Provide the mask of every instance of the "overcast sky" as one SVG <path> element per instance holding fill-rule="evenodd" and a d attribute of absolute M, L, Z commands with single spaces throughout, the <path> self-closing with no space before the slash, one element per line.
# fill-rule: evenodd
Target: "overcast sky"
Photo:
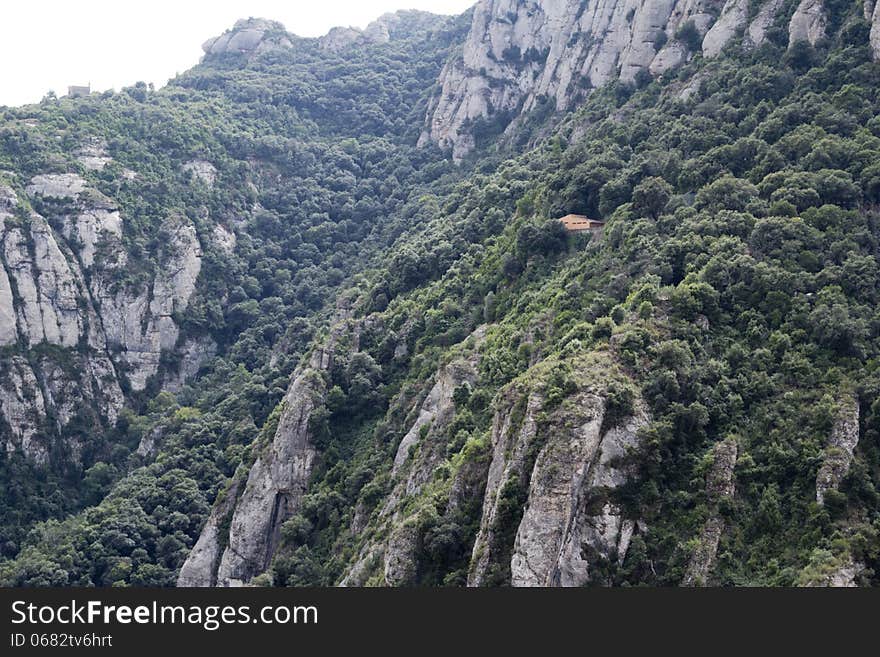
<path fill-rule="evenodd" d="M 117 89 L 141 81 L 162 85 L 170 78 L 196 64 L 202 55 L 201 43 L 232 26 L 237 19 L 252 16 L 279 20 L 289 31 L 302 36 L 320 36 L 337 24 L 362 27 L 385 12 L 401 9 L 419 9 L 445 14 L 459 14 L 477 0 L 0 0 L 0 106 L 37 102 L 50 90 L 63 95 L 68 85 L 91 83 L 93 90 Z"/>

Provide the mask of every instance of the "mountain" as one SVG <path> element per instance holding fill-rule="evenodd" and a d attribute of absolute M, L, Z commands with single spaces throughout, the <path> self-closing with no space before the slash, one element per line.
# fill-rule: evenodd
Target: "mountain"
<path fill-rule="evenodd" d="M 624 585 L 875 585 L 880 557 L 880 320 L 877 315 L 880 268 L 880 8 L 859 1 L 484 0 L 460 17 L 398 11 L 361 30 L 337 27 L 319 39 L 299 38 L 269 19 L 246 18 L 204 45 L 202 62 L 157 91 L 141 83 L 124 90 L 0 110 L 0 510 L 0 582 L 7 585 L 404 585 L 543 586 Z M 572 212 L 595 220 L 591 230 L 570 232 L 558 219 Z"/>

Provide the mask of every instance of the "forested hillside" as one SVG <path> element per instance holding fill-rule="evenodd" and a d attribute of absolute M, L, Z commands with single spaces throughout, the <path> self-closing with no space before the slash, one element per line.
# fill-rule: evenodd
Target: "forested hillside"
<path fill-rule="evenodd" d="M 298 39 L 269 21 L 246 21 L 206 46 L 204 62 L 157 91 L 143 85 L 82 99 L 56 98 L 0 113 L 0 345 L 0 513 L 0 582 L 7 585 L 875 585 L 880 577 L 880 70 L 871 36 L 880 32 L 880 10 L 859 2 L 669 2 L 648 56 L 623 48 L 613 70 L 604 45 L 571 26 L 600 25 L 592 3 L 529 3 L 485 1 L 460 18 L 398 13 L 360 31 L 335 31 L 321 39 Z M 571 212 L 606 222 L 600 230 L 570 234 L 557 219 Z M 635 44 L 661 9 L 625 18 Z M 548 27 L 561 25 L 566 37 L 543 43 Z M 621 1 L 607 19 L 624 20 L 629 4 Z"/>

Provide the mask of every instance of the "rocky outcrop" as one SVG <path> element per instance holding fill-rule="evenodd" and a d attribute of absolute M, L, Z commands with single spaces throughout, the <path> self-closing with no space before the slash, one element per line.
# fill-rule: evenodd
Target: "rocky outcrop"
<path fill-rule="evenodd" d="M 336 52 L 341 52 L 354 45 L 367 43 L 382 44 L 387 43 L 404 34 L 410 34 L 414 32 L 424 32 L 439 27 L 447 18 L 426 12 L 413 10 L 402 10 L 397 12 L 387 13 L 370 23 L 364 30 L 352 27 L 334 27 L 324 36 L 318 39 L 319 47 L 325 51 Z"/>
<path fill-rule="evenodd" d="M 711 570 L 714 565 L 719 543 L 724 527 L 724 520 L 718 505 L 725 499 L 733 498 L 735 491 L 734 473 L 738 451 L 738 447 L 735 439 L 729 438 L 713 446 L 713 460 L 707 476 L 706 490 L 710 511 L 698 541 L 697 547 L 692 555 L 682 582 L 683 586 L 697 586 L 706 584 Z"/>
<path fill-rule="evenodd" d="M 204 364 L 217 354 L 217 344 L 209 336 L 187 339 L 177 350 L 180 360 L 175 371 L 167 372 L 163 385 L 163 389 L 173 393 L 180 391 L 184 385 L 195 377 Z"/>
<path fill-rule="evenodd" d="M 410 453 L 411 449 L 418 444 L 424 427 L 426 439 L 433 429 L 435 434 L 447 425 L 454 413 L 455 408 L 452 399 L 454 390 L 459 386 L 466 383 L 474 384 L 476 377 L 473 361 L 454 361 L 440 370 L 433 386 L 419 409 L 417 417 L 399 444 L 393 463 L 392 475 L 399 474 Z"/>
<path fill-rule="evenodd" d="M 194 549 L 182 567 L 180 585 L 200 585 L 239 586 L 247 584 L 268 567 L 280 540 L 280 526 L 297 512 L 318 454 L 312 442 L 310 420 L 316 409 L 323 404 L 327 383 L 324 375 L 332 366 L 341 340 L 355 330 L 350 319 L 350 309 L 343 308 L 329 336 L 293 374 L 292 381 L 282 402 L 277 428 L 267 443 L 256 445 L 257 457 L 249 471 L 242 491 L 231 508 L 223 506 L 228 503 L 228 497 L 217 503 Z M 220 524 L 228 524 L 228 529 L 220 533 Z"/>
<path fill-rule="evenodd" d="M 706 34 L 702 44 L 702 52 L 705 57 L 713 57 L 718 55 L 721 51 L 733 38 L 738 30 L 747 23 L 749 12 L 749 0 L 727 0 L 717 20 Z"/>
<path fill-rule="evenodd" d="M 29 458 L 38 463 L 44 463 L 48 457 L 47 445 L 36 439 L 45 418 L 45 401 L 35 376 L 27 360 L 19 356 L 14 356 L 9 360 L 0 361 L 0 413 L 5 427 L 0 428 L 0 436 L 8 453 L 20 449 Z"/>
<path fill-rule="evenodd" d="M 143 390 L 149 378 L 158 372 L 161 352 L 175 349 L 179 335 L 179 329 L 174 319 L 174 314 L 185 310 L 193 293 L 201 267 L 202 249 L 193 224 L 187 219 L 180 217 L 168 217 L 161 227 L 167 238 L 159 255 L 160 267 L 148 287 L 132 288 L 118 286 L 119 269 L 124 263 L 124 258 L 92 278 L 92 293 L 98 304 L 108 345 L 111 349 L 118 350 L 132 389 Z"/>
<path fill-rule="evenodd" d="M 232 53 L 243 54 L 257 54 L 287 49 L 292 46 L 292 42 L 283 25 L 277 22 L 260 18 L 250 18 L 237 21 L 232 29 L 228 30 L 223 34 L 208 40 L 201 46 L 207 57 Z"/>
<path fill-rule="evenodd" d="M 228 522 L 236 504 L 241 486 L 241 480 L 235 479 L 229 488 L 223 492 L 221 498 L 216 502 L 206 523 L 196 543 L 190 552 L 178 575 L 177 587 L 208 587 L 217 585 L 216 575 L 225 539 L 224 533 L 229 531 L 223 527 Z"/>
<path fill-rule="evenodd" d="M 691 56 L 687 46 L 674 38 L 681 27 L 691 21 L 698 34 L 704 35 L 723 4 L 722 0 L 660 0 L 654 3 L 635 0 L 604 0 L 586 3 L 576 0 L 533 1 L 503 0 L 484 0 L 475 6 L 471 28 L 460 55 L 450 60 L 441 74 L 439 91 L 432 101 L 421 142 L 433 141 L 452 149 L 455 157 L 462 157 L 474 144 L 470 128 L 475 121 L 503 113 L 512 116 L 529 111 L 541 96 L 551 97 L 559 110 L 566 110 L 591 87 L 599 86 L 613 79 L 634 80 L 639 71 L 650 71 L 658 76 Z"/>
<path fill-rule="evenodd" d="M 824 504 L 826 493 L 830 490 L 837 490 L 841 482 L 848 472 L 853 459 L 854 452 L 859 442 L 859 406 L 858 399 L 854 394 L 843 398 L 825 452 L 823 460 L 818 472 L 816 482 L 816 499 L 819 504 Z"/>
<path fill-rule="evenodd" d="M 635 527 L 634 521 L 623 517 L 619 508 L 606 497 L 606 492 L 615 489 L 626 481 L 628 473 L 620 461 L 638 444 L 637 431 L 648 422 L 645 410 L 637 407 L 635 414 L 619 425 L 603 432 L 605 414 L 604 399 L 592 393 L 575 396 L 571 402 L 578 419 L 563 439 L 551 428 L 551 438 L 538 456 L 532 473 L 527 506 L 517 532 L 511 564 L 511 583 L 515 586 L 581 586 L 591 580 L 591 569 L 595 561 L 616 559 L 622 563 Z M 572 421 L 566 413 L 565 425 Z"/>
<path fill-rule="evenodd" d="M 513 586 L 580 586 L 592 581 L 594 567 L 603 562 L 622 562 L 638 523 L 623 516 L 610 494 L 631 476 L 622 458 L 639 444 L 638 430 L 649 421 L 642 401 L 635 399 L 631 413 L 610 425 L 605 387 L 611 375 L 610 364 L 601 359 L 579 369 L 577 379 L 585 385 L 556 408 L 547 409 L 545 395 L 529 381 L 514 382 L 499 395 L 491 436 L 493 453 L 487 479 L 480 529 L 475 541 L 468 584 L 474 586 L 503 584 L 506 577 Z M 524 502 L 523 516 L 515 528 L 511 549 L 511 510 Z"/>
<path fill-rule="evenodd" d="M 84 168 L 90 171 L 102 171 L 113 159 L 106 153 L 106 144 L 102 141 L 98 140 L 94 140 L 86 143 L 75 152 L 76 159 Z"/>
<path fill-rule="evenodd" d="M 398 446 L 392 468 L 394 485 L 378 512 L 376 523 L 388 531 L 374 532 L 380 539 L 368 541 L 362 546 L 358 557 L 343 577 L 341 586 L 363 585 L 368 577 L 378 569 L 381 573 L 381 585 L 403 586 L 415 583 L 419 543 L 417 529 L 418 508 L 408 507 L 408 502 L 418 496 L 425 485 L 431 481 L 438 467 L 446 461 L 447 429 L 457 413 L 452 393 L 461 386 L 473 385 L 476 381 L 480 346 L 485 336 L 486 326 L 481 326 L 471 334 L 461 355 L 439 369 L 428 393 L 414 412 L 415 417 Z M 475 478 L 470 468 L 463 465 L 454 478 L 446 513 L 451 514 L 465 502 L 461 498 L 465 490 L 474 492 L 474 479 L 484 481 L 484 474 L 478 473 Z M 411 450 L 417 447 L 417 453 L 410 459 Z"/>
<path fill-rule="evenodd" d="M 825 36 L 825 32 L 827 20 L 822 0 L 801 0 L 801 1 L 791 18 L 789 24 L 789 46 L 798 41 L 806 41 L 814 45 Z"/>
<path fill-rule="evenodd" d="M 762 44 L 766 39 L 766 34 L 784 3 L 784 0 L 768 0 L 761 5 L 753 20 L 749 23 L 746 35 L 746 40 L 749 45 L 757 46 Z"/>
<path fill-rule="evenodd" d="M 325 385 L 318 369 L 310 366 L 298 371 L 283 401 L 284 406 L 277 430 L 270 444 L 258 456 L 250 471 L 244 491 L 234 510 L 229 530 L 228 544 L 223 553 L 217 571 L 217 584 L 223 586 L 245 585 L 268 566 L 280 539 L 280 525 L 296 512 L 306 488 L 316 454 L 309 432 L 309 420 L 313 412 L 322 401 Z"/>
<path fill-rule="evenodd" d="M 24 195 L 0 183 L 0 346 L 16 348 L 21 357 L 4 387 L 3 421 L 7 427 L 0 440 L 6 448 L 22 448 L 27 455 L 40 461 L 53 441 L 75 417 L 84 416 L 95 430 L 114 424 L 124 399 L 120 383 L 126 373 L 132 390 L 144 389 L 149 378 L 158 372 L 161 353 L 177 349 L 179 331 L 174 316 L 185 310 L 193 294 L 201 266 L 202 249 L 192 222 L 182 217 L 169 217 L 162 224 L 163 241 L 157 271 L 147 283 L 123 283 L 129 277 L 127 252 L 123 243 L 124 221 L 117 205 L 74 172 L 35 175 L 26 186 Z M 217 348 L 208 339 L 193 337 L 180 346 L 179 369 L 166 377 L 170 388 L 179 388 Z M 18 400 L 38 398 L 41 411 L 26 417 L 17 410 Z M 72 440 L 65 440 L 66 458 L 78 459 L 79 446 Z M 89 142 L 90 156 L 98 157 L 100 144 Z M 42 446 L 37 450 L 33 437 L 39 433 Z"/>
<path fill-rule="evenodd" d="M 193 180 L 197 180 L 202 182 L 209 188 L 213 188 L 217 175 L 217 171 L 213 164 L 204 160 L 193 160 L 183 164 L 182 171 L 192 174 Z"/>
<path fill-rule="evenodd" d="M 871 21 L 872 27 L 870 33 L 870 42 L 875 60 L 880 60 L 880 3 L 874 2 L 873 11 Z"/>
<path fill-rule="evenodd" d="M 52 174 L 38 175 L 34 177 L 26 188 L 27 194 L 31 196 L 38 195 L 48 197 L 69 199 L 76 198 L 80 193 L 84 191 L 86 184 L 84 179 L 77 174 L 69 173 L 63 174 Z"/>
<path fill-rule="evenodd" d="M 743 46 L 750 47 L 763 43 L 770 28 L 786 4 L 781 0 L 763 0 L 757 4 L 748 0 L 600 0 L 585 2 L 578 0 L 481 0 L 474 9 L 471 28 L 459 53 L 449 59 L 440 76 L 438 92 L 431 99 L 420 144 L 433 142 L 450 149 L 457 160 L 474 148 L 474 125 L 489 120 L 493 130 L 500 130 L 534 108 L 539 99 L 550 98 L 560 112 L 569 109 L 594 88 L 613 80 L 634 81 L 641 71 L 659 77 L 690 59 L 700 49 L 705 58 L 717 56 L 743 33 Z M 826 35 L 827 17 L 821 0 L 801 0 L 788 22 L 790 44 L 804 40 L 814 45 Z M 880 12 L 873 6 L 871 41 L 875 54 L 880 58 Z"/>

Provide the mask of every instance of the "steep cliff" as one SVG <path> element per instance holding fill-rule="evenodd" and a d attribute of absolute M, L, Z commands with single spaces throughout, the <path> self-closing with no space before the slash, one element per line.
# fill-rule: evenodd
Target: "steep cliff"
<path fill-rule="evenodd" d="M 396 586 L 416 584 L 420 534 L 418 529 L 421 507 L 410 504 L 429 484 L 446 458 L 446 433 L 456 416 L 455 391 L 463 387 L 468 390 L 476 382 L 480 350 L 486 327 L 480 327 L 473 334 L 460 356 L 442 367 L 436 374 L 427 394 L 414 411 L 415 418 L 398 444 L 391 470 L 393 488 L 368 522 L 357 523 L 351 528 L 354 534 L 369 532 L 374 536 L 362 545 L 357 556 L 340 581 L 343 586 L 363 585 L 367 583 Z M 476 474 L 466 465 L 458 470 L 454 480 L 461 482 L 468 477 L 482 480 L 478 466 Z M 452 496 L 445 510 L 446 515 L 454 514 L 461 504 Z"/>
<path fill-rule="evenodd" d="M 515 586 L 580 586 L 589 582 L 602 583 L 601 568 L 607 562 L 623 563 L 637 522 L 624 516 L 612 497 L 615 491 L 629 476 L 624 457 L 639 445 L 638 431 L 649 421 L 642 401 L 634 399 L 624 408 L 617 408 L 609 400 L 609 386 L 626 385 L 603 354 L 596 354 L 575 367 L 579 390 L 554 407 L 549 405 L 544 391 L 529 384 L 531 376 L 501 392 L 491 434 L 492 456 L 487 480 L 479 531 L 474 544 L 468 585 L 481 586 L 510 583 Z M 539 369 L 553 365 L 544 362 Z"/>
<path fill-rule="evenodd" d="M 283 25 L 277 22 L 260 18 L 251 18 L 238 20 L 233 27 L 219 36 L 208 40 L 201 46 L 206 56 L 232 54 L 258 55 L 262 53 L 285 49 L 291 46 L 290 36 L 286 32 Z"/>
<path fill-rule="evenodd" d="M 648 2 L 641 0 L 482 0 L 475 7 L 471 29 L 459 53 L 449 60 L 440 76 L 439 87 L 430 104 L 421 143 L 434 142 L 452 149 L 456 160 L 474 148 L 474 128 L 484 121 L 496 131 L 517 117 L 531 111 L 541 99 L 549 98 L 559 112 L 568 110 L 594 88 L 616 79 L 632 83 L 640 73 L 660 76 L 701 53 L 706 58 L 714 57 L 743 32 L 743 46 L 752 47 L 763 43 L 769 29 L 785 6 L 782 0 L 768 0 L 756 4 L 747 0 L 663 0 Z M 804 40 L 813 45 L 826 36 L 827 14 L 821 0 L 802 0 L 793 12 L 787 25 L 790 44 Z M 871 41 L 876 56 L 880 56 L 880 16 L 874 8 Z"/>
<path fill-rule="evenodd" d="M 706 584 L 717 554 L 718 547 L 724 526 L 724 519 L 720 509 L 721 504 L 732 499 L 735 493 L 735 484 L 734 473 L 738 450 L 735 439 L 729 438 L 716 444 L 711 451 L 712 460 L 706 478 L 706 493 L 709 504 L 709 514 L 689 563 L 682 583 L 686 586 L 702 585 Z"/>
<path fill-rule="evenodd" d="M 826 495 L 829 490 L 837 490 L 848 471 L 852 462 L 855 450 L 859 442 L 859 405 L 858 398 L 853 395 L 848 395 L 843 400 L 831 433 L 816 480 L 816 501 L 820 504 L 824 504 Z"/>
<path fill-rule="evenodd" d="M 307 489 L 313 466 L 318 455 L 312 439 L 312 416 L 323 403 L 327 391 L 326 376 L 344 342 L 350 346 L 352 338 L 356 342 L 357 326 L 349 320 L 350 310 L 342 309 L 326 341 L 313 350 L 308 360 L 294 372 L 290 385 L 282 402 L 274 434 L 254 446 L 256 460 L 245 472 L 237 474 L 226 494 L 218 500 L 194 548 L 183 565 L 178 578 L 178 586 L 239 586 L 247 584 L 268 567 L 279 543 L 281 525 L 296 512 Z"/>
<path fill-rule="evenodd" d="M 47 460 L 52 436 L 60 431 L 77 415 L 93 418 L 97 425 L 112 426 L 123 400 L 99 317 L 92 302 L 86 282 L 77 260 L 63 239 L 59 240 L 46 219 L 21 201 L 9 186 L 0 188 L 0 258 L 3 268 L 0 278 L 0 314 L 5 318 L 1 338 L 7 348 L 18 352 L 4 367 L 8 374 L 0 383 L 0 412 L 3 429 L 0 435 L 8 452 L 18 448 L 35 461 L 43 463 Z M 83 191 L 83 181 L 75 175 L 53 175 L 36 177 L 27 189 L 65 198 Z M 90 227 L 83 230 L 80 241 L 83 253 L 91 254 L 96 218 L 104 212 L 103 208 L 91 207 L 83 210 L 84 223 Z M 73 458 L 78 458 L 79 443 L 73 438 L 66 446 Z"/>
<path fill-rule="evenodd" d="M 185 310 L 192 296 L 201 267 L 202 249 L 192 222 L 182 217 L 167 217 L 160 228 L 167 237 L 158 255 L 160 267 L 150 283 L 124 285 L 130 259 L 123 241 L 124 221 L 117 204 L 76 173 L 52 173 L 33 176 L 21 196 L 9 185 L 0 186 L 2 230 L 0 237 L 3 267 L 0 273 L 0 317 L 4 318 L 0 332 L 0 344 L 20 349 L 14 370 L 20 374 L 4 380 L 2 415 L 11 439 L 4 439 L 7 449 L 27 443 L 26 454 L 42 462 L 46 458 L 49 438 L 63 429 L 77 415 L 100 415 L 100 425 L 111 428 L 124 401 L 122 387 L 143 391 L 149 378 L 158 372 L 162 354 L 175 352 L 180 331 L 173 316 Z M 182 349 L 182 366 L 170 387 L 179 386 L 212 352 L 212 345 L 188 342 Z M 36 424 L 25 422 L 12 401 L 26 395 L 41 399 L 55 426 L 47 430 L 44 414 L 35 409 L 31 416 L 43 418 Z M 29 437 L 43 429 L 44 443 L 39 454 Z M 88 158 L 102 157 L 91 145 Z M 78 448 L 70 442 L 74 455 Z M 38 206 L 46 217 L 34 210 Z"/>

